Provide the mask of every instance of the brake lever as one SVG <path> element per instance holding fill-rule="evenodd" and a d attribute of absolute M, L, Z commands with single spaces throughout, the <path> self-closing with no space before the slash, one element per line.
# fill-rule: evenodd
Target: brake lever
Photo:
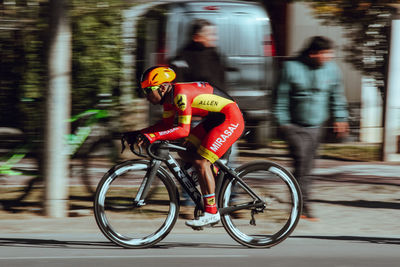
<path fill-rule="evenodd" d="M 123 136 L 121 139 L 121 155 L 123 153 L 126 147 L 125 144 L 125 139 Z"/>
<path fill-rule="evenodd" d="M 132 153 L 140 157 L 147 157 L 144 153 L 143 155 L 143 150 L 141 146 L 136 143 L 132 144 L 130 144 L 130 149 Z M 138 149 L 135 148 L 135 145 L 137 145 L 137 146 Z"/>

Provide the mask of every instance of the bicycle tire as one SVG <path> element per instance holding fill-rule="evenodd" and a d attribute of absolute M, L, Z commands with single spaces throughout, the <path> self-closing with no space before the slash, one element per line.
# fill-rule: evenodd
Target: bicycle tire
<path fill-rule="evenodd" d="M 83 184 L 89 194 L 93 197 L 96 192 L 96 188 L 102 176 L 117 162 L 118 158 L 118 149 L 114 143 L 112 139 L 100 139 L 81 150 L 74 161 L 77 161 L 77 164 L 72 164 L 73 172 L 71 175 L 75 182 Z"/>
<path fill-rule="evenodd" d="M 70 161 L 70 185 L 83 185 L 87 193 L 93 198 L 96 192 L 97 186 L 101 178 L 111 167 L 115 165 L 119 158 L 118 148 L 112 139 L 113 138 L 100 138 L 102 139 L 92 140 L 83 144 L 82 146 Z"/>
<path fill-rule="evenodd" d="M 221 215 L 221 221 L 225 229 L 232 238 L 243 245 L 254 248 L 268 248 L 277 245 L 288 237 L 296 227 L 300 217 L 302 205 L 302 197 L 299 185 L 292 174 L 283 167 L 273 162 L 267 161 L 254 161 L 238 167 L 236 170 L 239 176 L 266 204 L 255 208 L 252 204 L 252 199 L 248 193 L 243 190 L 235 180 L 231 181 L 227 178 L 223 183 L 219 196 L 219 207 L 223 208 L 234 207 L 238 205 L 250 203 L 249 208 L 236 210 L 229 213 Z M 254 214 L 252 216 L 252 210 L 254 210 Z"/>
<path fill-rule="evenodd" d="M 178 193 L 176 185 L 172 179 L 164 169 L 160 167 L 151 186 L 156 188 L 150 188 L 152 194 L 148 194 L 144 202 L 139 204 L 134 203 L 136 193 L 147 171 L 150 167 L 150 161 L 146 160 L 139 160 L 135 161 L 127 161 L 117 165 L 104 175 L 97 188 L 94 203 L 94 213 L 97 224 L 104 235 L 112 242 L 123 247 L 130 248 L 144 248 L 152 246 L 165 238 L 172 229 L 176 222 L 179 211 Z"/>

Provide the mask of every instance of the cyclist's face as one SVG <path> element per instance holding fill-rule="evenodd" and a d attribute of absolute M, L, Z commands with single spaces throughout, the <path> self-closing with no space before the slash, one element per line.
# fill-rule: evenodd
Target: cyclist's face
<path fill-rule="evenodd" d="M 216 26 L 204 26 L 200 32 L 193 36 L 193 40 L 202 44 L 206 47 L 216 47 L 218 38 L 217 35 L 217 30 Z"/>
<path fill-rule="evenodd" d="M 148 101 L 154 105 L 159 104 L 162 98 L 161 94 L 160 96 L 159 90 L 155 90 L 155 91 L 150 92 L 146 94 L 146 97 Z"/>
<path fill-rule="evenodd" d="M 163 96 L 167 93 L 169 86 L 170 88 L 169 83 L 164 83 L 159 86 L 159 89 L 153 90 L 145 90 L 145 94 L 148 101 L 153 104 L 156 105 L 156 104 L 160 104 L 161 101 Z"/>

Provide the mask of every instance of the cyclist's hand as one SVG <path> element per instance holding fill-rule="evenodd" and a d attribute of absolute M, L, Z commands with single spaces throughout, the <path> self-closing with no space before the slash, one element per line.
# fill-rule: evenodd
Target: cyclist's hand
<path fill-rule="evenodd" d="M 150 140 L 143 134 L 141 134 L 141 133 L 137 135 L 136 140 L 136 144 L 140 147 L 146 149 L 149 144 L 150 144 Z"/>
<path fill-rule="evenodd" d="M 125 141 L 129 146 L 131 151 L 136 141 L 138 135 L 141 134 L 140 131 L 130 131 L 132 132 L 127 132 L 123 133 L 121 139 L 122 149 L 121 154 L 124 151 L 125 147 Z"/>

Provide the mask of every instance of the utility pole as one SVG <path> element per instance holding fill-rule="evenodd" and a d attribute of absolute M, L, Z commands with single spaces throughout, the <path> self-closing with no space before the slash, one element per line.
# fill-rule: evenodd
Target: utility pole
<path fill-rule="evenodd" d="M 400 5 L 396 5 L 397 13 L 392 19 L 390 48 L 388 74 L 386 95 L 385 108 L 384 130 L 383 141 L 383 161 L 400 161 L 400 84 L 400 12 Z"/>
<path fill-rule="evenodd" d="M 45 214 L 50 217 L 66 217 L 68 214 L 68 160 L 66 143 L 65 137 L 69 130 L 69 126 L 67 119 L 70 114 L 70 86 L 71 64 L 71 30 L 67 14 L 67 0 L 50 0 L 50 11 L 48 64 L 48 86 L 46 110 L 47 110 L 46 122 L 44 156 L 45 199 Z"/>

